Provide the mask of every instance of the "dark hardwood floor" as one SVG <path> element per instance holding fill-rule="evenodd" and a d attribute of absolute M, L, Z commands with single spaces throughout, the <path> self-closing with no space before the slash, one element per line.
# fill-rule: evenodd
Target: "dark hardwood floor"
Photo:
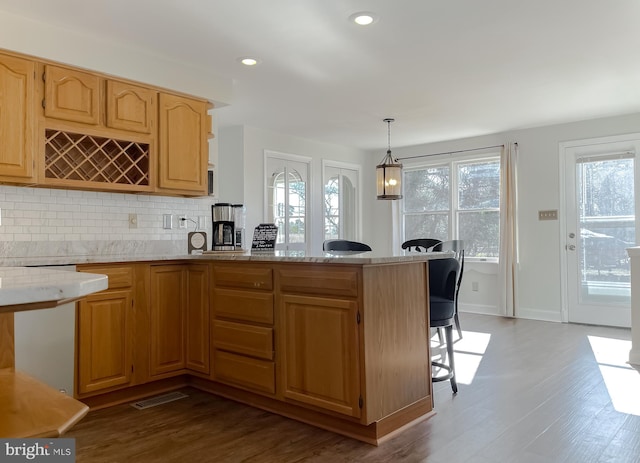
<path fill-rule="evenodd" d="M 416 425 L 378 447 L 373 446 L 192 389 L 183 389 L 188 398 L 144 410 L 136 410 L 128 404 L 92 412 L 65 436 L 76 438 L 77 462 L 145 463 L 150 462 L 424 462 L 523 463 L 576 462 L 640 462 L 640 374 L 626 363 L 630 345 L 630 330 L 512 319 L 470 314 L 460 314 L 464 338 L 455 342 L 459 393 L 453 396 L 448 382 L 434 384 L 435 417 Z"/>

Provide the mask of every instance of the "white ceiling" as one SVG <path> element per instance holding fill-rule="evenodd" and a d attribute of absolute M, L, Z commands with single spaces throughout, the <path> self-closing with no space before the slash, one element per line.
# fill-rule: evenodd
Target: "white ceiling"
<path fill-rule="evenodd" d="M 640 0 L 205 0 L 0 0 L 0 10 L 116 41 L 197 66 L 233 80 L 234 97 L 229 106 L 216 110 L 220 127 L 244 124 L 315 140 L 366 149 L 385 149 L 387 140 L 385 117 L 393 117 L 391 147 L 397 147 L 591 118 L 640 112 Z M 375 24 L 363 28 L 347 21 L 349 16 L 356 11 L 372 11 L 380 18 Z M 243 67 L 235 59 L 248 55 L 259 57 L 262 63 L 252 68 Z"/>

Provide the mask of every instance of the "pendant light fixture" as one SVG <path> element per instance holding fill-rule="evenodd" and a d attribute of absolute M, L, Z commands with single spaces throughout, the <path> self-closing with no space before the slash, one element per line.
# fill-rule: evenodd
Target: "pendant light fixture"
<path fill-rule="evenodd" d="M 377 199 L 382 200 L 396 200 L 402 198 L 402 164 L 392 157 L 390 146 L 390 123 L 396 120 L 392 118 L 387 118 L 383 120 L 388 126 L 388 149 L 386 155 L 383 159 L 380 164 L 376 166 L 377 182 Z"/>

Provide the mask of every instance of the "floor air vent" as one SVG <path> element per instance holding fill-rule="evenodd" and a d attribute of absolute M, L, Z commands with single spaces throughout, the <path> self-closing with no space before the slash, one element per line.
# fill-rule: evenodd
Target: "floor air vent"
<path fill-rule="evenodd" d="M 150 408 L 155 406 L 167 403 L 184 398 L 189 396 L 180 392 L 172 392 L 169 393 L 153 397 L 133 403 L 132 402 L 131 406 L 139 410 Z"/>

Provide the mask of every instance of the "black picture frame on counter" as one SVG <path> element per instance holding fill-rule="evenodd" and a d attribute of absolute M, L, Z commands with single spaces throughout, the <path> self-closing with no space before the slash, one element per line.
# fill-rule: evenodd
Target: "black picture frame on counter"
<path fill-rule="evenodd" d="M 273 252 L 275 249 L 275 245 L 278 231 L 278 227 L 272 223 L 264 223 L 258 225 L 254 230 L 252 245 L 252 251 L 260 251 Z"/>

